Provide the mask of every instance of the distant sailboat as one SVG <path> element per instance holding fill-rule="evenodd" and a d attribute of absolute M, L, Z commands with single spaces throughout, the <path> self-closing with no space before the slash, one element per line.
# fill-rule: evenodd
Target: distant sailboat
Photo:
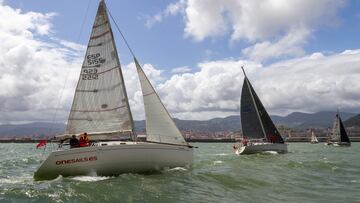
<path fill-rule="evenodd" d="M 314 135 L 314 131 L 311 131 L 311 141 L 310 142 L 311 144 L 315 144 L 319 143 L 319 142 L 315 134 Z"/>
<path fill-rule="evenodd" d="M 333 126 L 332 132 L 331 132 L 330 136 L 330 140 L 326 143 L 327 145 L 340 146 L 351 146 L 351 143 L 349 138 L 345 129 L 342 121 L 340 117 L 339 113 L 337 113 L 336 116 Z"/>
<path fill-rule="evenodd" d="M 134 125 L 118 56 L 105 2 L 101 0 L 98 9 L 82 67 L 66 129 L 65 134 L 56 138 L 64 140 L 72 135 L 77 135 L 87 132 L 92 142 L 92 146 L 67 149 L 61 149 L 52 152 L 39 168 L 34 175 L 35 180 L 55 178 L 60 175 L 64 176 L 87 175 L 92 174 L 108 176 L 131 172 L 145 172 L 174 167 L 185 167 L 191 165 L 193 160 L 193 148 L 186 142 L 146 76 L 136 58 L 134 60 L 139 77 L 144 100 L 144 105 L 146 117 L 146 124 L 147 142 L 136 142 L 134 130 Z M 122 136 L 130 136 L 134 141 L 119 141 L 113 140 Z"/>
<path fill-rule="evenodd" d="M 248 154 L 259 153 L 269 151 L 274 151 L 279 153 L 283 153 L 287 152 L 287 144 L 285 144 L 283 139 L 271 119 L 253 88 L 245 73 L 243 68 L 244 76 L 245 76 L 243 85 L 242 89 L 241 100 L 241 120 L 243 137 L 243 141 L 241 146 L 237 148 L 236 153 L 239 154 Z"/>

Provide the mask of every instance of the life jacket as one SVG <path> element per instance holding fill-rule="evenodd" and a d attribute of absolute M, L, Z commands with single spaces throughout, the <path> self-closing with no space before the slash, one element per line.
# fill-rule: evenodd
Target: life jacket
<path fill-rule="evenodd" d="M 79 140 L 79 145 L 80 147 L 84 147 L 89 146 L 89 139 L 86 137 L 88 136 L 82 135 Z"/>

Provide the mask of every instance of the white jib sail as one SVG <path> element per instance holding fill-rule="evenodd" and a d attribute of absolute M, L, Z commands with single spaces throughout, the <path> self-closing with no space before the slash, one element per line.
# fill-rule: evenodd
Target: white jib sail
<path fill-rule="evenodd" d="M 143 95 L 145 112 L 146 116 L 146 128 L 147 140 L 149 141 L 176 144 L 187 145 L 187 142 L 186 142 L 166 109 L 143 71 L 135 57 L 134 59 L 139 77 L 142 91 Z"/>
<path fill-rule="evenodd" d="M 105 2 L 101 1 L 99 5 L 97 13 L 88 45 L 79 80 L 77 86 L 65 134 L 74 134 L 86 132 L 121 132 L 133 130 L 133 122 L 131 114 L 118 56 L 113 37 L 112 31 L 107 12 Z"/>

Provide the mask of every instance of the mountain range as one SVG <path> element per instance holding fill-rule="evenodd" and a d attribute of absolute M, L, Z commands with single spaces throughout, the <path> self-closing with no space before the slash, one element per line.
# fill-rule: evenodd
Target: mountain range
<path fill-rule="evenodd" d="M 294 112 L 286 116 L 279 116 L 273 115 L 271 117 L 276 125 L 282 125 L 300 130 L 310 128 L 324 128 L 331 127 L 335 118 L 336 112 L 324 111 L 323 112 L 311 113 Z M 203 121 L 197 120 L 187 120 L 173 119 L 181 131 L 208 132 L 235 131 L 239 131 L 240 127 L 240 116 L 230 116 L 223 118 L 215 118 Z M 65 128 L 65 123 L 49 123 L 35 122 L 37 123 L 32 123 L 17 125 L 8 124 L 0 125 L 0 137 L 13 137 L 36 136 L 40 136 L 52 134 L 60 134 L 64 132 Z M 358 115 L 354 113 L 341 112 L 340 114 L 344 122 L 344 125 L 348 127 L 353 126 L 360 126 L 360 114 Z M 135 121 L 135 128 L 137 132 L 145 132 L 145 121 L 141 121 Z"/>

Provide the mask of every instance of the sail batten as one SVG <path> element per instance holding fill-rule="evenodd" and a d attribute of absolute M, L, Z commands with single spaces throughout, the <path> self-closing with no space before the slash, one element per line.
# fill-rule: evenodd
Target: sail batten
<path fill-rule="evenodd" d="M 147 141 L 156 142 L 169 143 L 174 144 L 187 145 L 187 143 L 184 139 L 179 130 L 172 119 L 170 115 L 161 101 L 155 90 L 152 86 L 150 82 L 142 69 L 136 58 L 134 58 L 135 63 L 139 77 L 140 82 L 143 95 L 145 112 L 146 120 L 146 127 Z"/>
<path fill-rule="evenodd" d="M 133 123 L 120 64 L 110 23 L 108 17 L 105 2 L 101 1 L 98 8 L 85 56 L 71 109 L 65 134 L 77 134 L 85 132 L 111 132 L 134 131 Z"/>

